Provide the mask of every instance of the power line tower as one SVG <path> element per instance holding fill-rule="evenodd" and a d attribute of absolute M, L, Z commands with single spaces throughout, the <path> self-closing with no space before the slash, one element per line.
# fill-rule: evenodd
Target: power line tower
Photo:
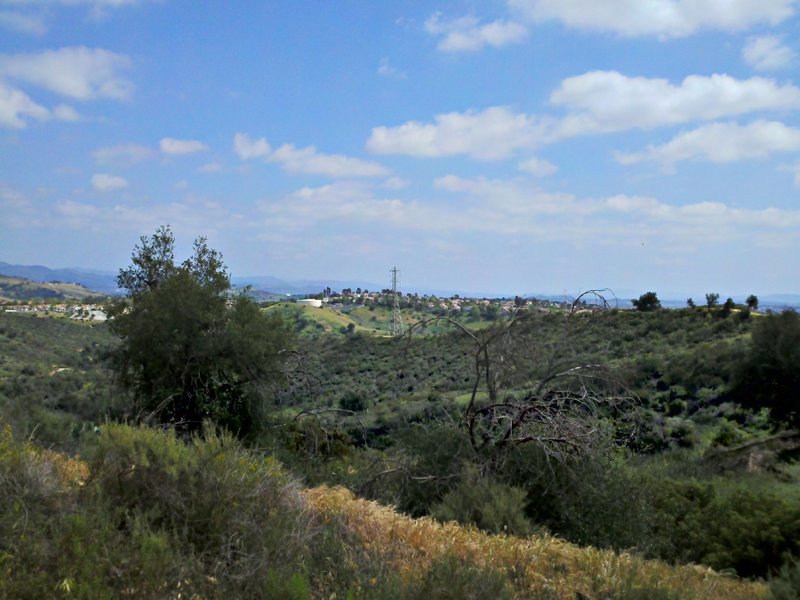
<path fill-rule="evenodd" d="M 398 287 L 399 287 L 399 271 L 395 266 L 390 271 L 392 275 L 392 292 L 393 300 L 392 317 L 390 329 L 391 336 L 403 336 L 403 327 L 402 316 L 400 311 Z"/>

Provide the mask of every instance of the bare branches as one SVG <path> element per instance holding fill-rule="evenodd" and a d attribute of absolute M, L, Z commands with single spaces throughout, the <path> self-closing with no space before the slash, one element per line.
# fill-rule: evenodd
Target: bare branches
<path fill-rule="evenodd" d="M 582 292 L 560 316 L 564 320 L 561 335 L 555 338 L 541 335 L 541 314 L 517 306 L 509 320 L 482 331 L 473 331 L 450 317 L 435 317 L 415 324 L 408 330 L 409 337 L 436 322 L 448 322 L 473 345 L 474 367 L 470 396 L 463 412 L 462 421 L 475 451 L 531 444 L 539 445 L 548 456 L 561 460 L 589 449 L 603 428 L 604 417 L 635 407 L 636 397 L 626 390 L 615 370 L 576 342 L 575 329 L 592 318 L 591 313 L 617 307 L 616 297 L 610 289 L 599 289 Z"/>

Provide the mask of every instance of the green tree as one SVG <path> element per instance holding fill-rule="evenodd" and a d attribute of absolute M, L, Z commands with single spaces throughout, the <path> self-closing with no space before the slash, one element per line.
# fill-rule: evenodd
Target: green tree
<path fill-rule="evenodd" d="M 738 401 L 745 406 L 757 409 L 764 407 L 770 408 L 772 418 L 777 422 L 783 422 L 795 427 L 800 426 L 800 315 L 793 311 L 787 310 L 778 315 L 771 315 L 757 321 L 753 328 L 750 350 L 734 374 L 733 394 Z"/>
<path fill-rule="evenodd" d="M 746 298 L 746 303 L 747 307 L 751 310 L 758 310 L 759 301 L 757 295 L 752 294 Z"/>
<path fill-rule="evenodd" d="M 722 307 L 721 314 L 724 317 L 729 316 L 736 305 L 732 298 L 728 297 Z"/>
<path fill-rule="evenodd" d="M 719 293 L 706 293 L 705 295 L 707 308 L 710 310 L 718 304 L 719 297 Z"/>
<path fill-rule="evenodd" d="M 691 309 L 693 309 L 697 306 L 691 297 L 687 299 L 687 307 Z"/>
<path fill-rule="evenodd" d="M 144 237 L 134 249 L 131 266 L 121 270 L 117 280 L 119 286 L 127 291 L 127 297 L 114 303 L 109 311 L 111 331 L 122 341 L 110 358 L 119 382 L 134 394 L 133 416 L 138 421 L 167 423 L 180 431 L 191 432 L 200 430 L 204 420 L 211 420 L 241 436 L 252 433 L 261 421 L 271 385 L 281 380 L 283 356 L 291 340 L 287 328 L 277 314 L 265 316 L 253 300 L 244 295 L 232 297 L 230 278 L 218 252 L 208 247 L 205 238 L 195 240 L 193 255 L 181 264 L 174 262 L 174 237 L 169 227 L 161 227 L 150 238 Z"/>
<path fill-rule="evenodd" d="M 661 304 L 655 292 L 650 291 L 643 294 L 637 299 L 630 300 L 637 311 L 648 312 L 657 310 L 661 308 Z"/>

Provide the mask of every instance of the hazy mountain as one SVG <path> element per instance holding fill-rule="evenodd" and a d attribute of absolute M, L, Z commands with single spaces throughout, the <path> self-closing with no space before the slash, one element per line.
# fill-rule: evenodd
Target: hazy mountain
<path fill-rule="evenodd" d="M 17 265 L 0 262 L 0 274 L 16 277 L 20 277 L 37 282 L 51 282 L 74 283 L 79 284 L 91 290 L 110 294 L 117 293 L 116 274 L 108 272 L 77 268 L 52 269 L 39 265 Z"/>

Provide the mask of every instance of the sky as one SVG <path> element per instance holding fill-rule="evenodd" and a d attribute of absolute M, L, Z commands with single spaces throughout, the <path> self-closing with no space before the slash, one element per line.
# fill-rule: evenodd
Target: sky
<path fill-rule="evenodd" d="M 286 279 L 390 281 L 390 268 L 400 268 L 402 290 L 438 288 L 501 294 L 578 292 L 603 287 L 628 295 L 654 290 L 662 297 L 799 293 L 800 253 L 800 0 L 484 0 L 480 1 L 310 0 L 202 2 L 195 0 L 0 0 L 0 262 L 115 271 L 128 264 L 136 242 L 166 223 L 175 231 L 178 257 L 188 256 L 193 238 L 205 235 L 235 276 L 269 275 Z"/>

